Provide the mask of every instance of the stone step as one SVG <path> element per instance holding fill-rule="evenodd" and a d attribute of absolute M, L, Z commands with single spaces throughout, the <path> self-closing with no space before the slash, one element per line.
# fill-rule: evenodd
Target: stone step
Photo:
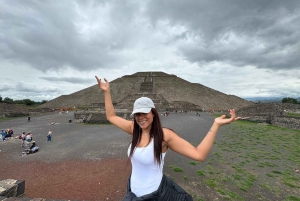
<path fill-rule="evenodd" d="M 0 181 L 0 196 L 2 197 L 0 200 L 6 200 L 3 198 L 14 197 L 18 197 L 24 194 L 25 190 L 25 181 L 23 180 L 5 179 Z"/>

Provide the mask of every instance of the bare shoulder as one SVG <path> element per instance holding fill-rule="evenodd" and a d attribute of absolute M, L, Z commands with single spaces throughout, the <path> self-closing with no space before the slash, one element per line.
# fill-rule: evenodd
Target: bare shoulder
<path fill-rule="evenodd" d="M 173 137 L 178 135 L 172 130 L 168 128 L 163 128 L 164 138 L 164 140 L 168 142 L 169 141 L 173 138 L 175 138 Z"/>

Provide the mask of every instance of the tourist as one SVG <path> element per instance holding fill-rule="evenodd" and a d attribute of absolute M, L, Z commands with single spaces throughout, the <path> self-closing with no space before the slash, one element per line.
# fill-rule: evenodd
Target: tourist
<path fill-rule="evenodd" d="M 23 148 L 24 145 L 26 134 L 27 133 L 23 132 L 20 137 L 20 138 L 22 141 L 21 145 Z"/>
<path fill-rule="evenodd" d="M 30 132 L 29 133 L 31 140 L 32 142 L 33 138 L 33 134 L 34 133 Z"/>
<path fill-rule="evenodd" d="M 4 130 L 3 129 L 1 134 L 2 136 L 2 141 L 5 141 L 6 135 L 6 131 Z"/>
<path fill-rule="evenodd" d="M 218 130 L 221 125 L 228 124 L 240 118 L 236 116 L 234 109 L 229 110 L 230 118 L 225 119 L 225 115 L 215 118 L 214 122 L 205 137 L 199 145 L 195 147 L 175 133 L 172 129 L 162 128 L 159 116 L 152 100 L 146 97 L 141 97 L 135 101 L 132 114 L 135 119 L 132 121 L 124 119 L 116 115 L 113 105 L 111 97 L 109 82 L 104 78 L 104 83 L 95 75 L 99 88 L 103 90 L 104 95 L 106 115 L 107 119 L 113 124 L 128 134 L 132 135 L 132 142 L 127 152 L 132 164 L 132 171 L 128 182 L 127 193 L 123 201 L 136 200 L 161 200 L 192 201 L 192 197 L 171 179 L 167 177 L 163 174 L 163 170 L 164 158 L 168 148 L 182 155 L 197 161 L 204 161 L 210 151 L 216 136 Z"/>
<path fill-rule="evenodd" d="M 24 145 L 25 153 L 29 153 L 30 151 L 30 143 L 32 140 L 32 136 L 31 138 L 30 132 L 28 133 L 27 134 L 25 138 Z"/>
<path fill-rule="evenodd" d="M 52 138 L 52 132 L 51 128 L 48 132 L 47 137 L 47 141 L 45 142 L 51 142 Z"/>

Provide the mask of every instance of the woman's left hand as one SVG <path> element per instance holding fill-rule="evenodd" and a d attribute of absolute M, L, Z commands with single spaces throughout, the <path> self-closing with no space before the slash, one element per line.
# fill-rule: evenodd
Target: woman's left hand
<path fill-rule="evenodd" d="M 224 118 L 227 116 L 225 115 L 223 115 L 214 119 L 216 120 L 214 122 L 220 126 L 225 125 L 223 124 L 228 124 L 241 118 L 242 117 L 236 117 L 235 110 L 233 109 L 231 109 L 229 110 L 230 114 L 230 118 L 226 118 L 228 119 Z"/>

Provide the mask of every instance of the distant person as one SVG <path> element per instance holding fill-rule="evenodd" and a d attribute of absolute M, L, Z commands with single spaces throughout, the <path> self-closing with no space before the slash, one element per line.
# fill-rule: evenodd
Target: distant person
<path fill-rule="evenodd" d="M 21 145 L 23 148 L 24 145 L 26 134 L 27 133 L 23 132 L 20 137 L 21 141 L 22 141 Z"/>
<path fill-rule="evenodd" d="M 30 151 L 30 144 L 31 146 L 30 142 L 32 141 L 32 136 L 31 138 L 30 133 L 27 133 L 26 138 L 25 136 L 24 146 L 25 152 L 28 154 Z"/>
<path fill-rule="evenodd" d="M 6 131 L 4 130 L 3 129 L 1 133 L 2 137 L 2 141 L 5 141 L 6 135 Z"/>
<path fill-rule="evenodd" d="M 195 147 L 178 135 L 172 130 L 161 126 L 160 118 L 155 107 L 153 102 L 150 98 L 144 97 L 139 98 L 134 102 L 132 115 L 135 119 L 132 121 L 124 119 L 116 115 L 113 105 L 111 97 L 109 82 L 104 78 L 104 83 L 95 75 L 99 87 L 104 93 L 106 116 L 110 122 L 125 132 L 132 136 L 132 142 L 128 149 L 127 154 L 131 160 L 132 170 L 128 183 L 127 190 L 127 194 L 122 201 L 137 200 L 182 201 L 193 201 L 192 197 L 170 178 L 166 177 L 163 173 L 164 158 L 169 148 L 175 152 L 197 161 L 204 161 L 212 147 L 214 141 L 220 126 L 228 124 L 240 118 L 236 116 L 234 109 L 230 110 L 230 118 L 225 120 L 225 115 L 215 118 L 214 122 L 205 137 L 199 145 Z"/>
<path fill-rule="evenodd" d="M 36 146 L 36 142 L 35 141 L 31 141 L 30 146 L 30 150 Z"/>
<path fill-rule="evenodd" d="M 6 138 L 8 138 L 12 137 L 13 133 L 13 130 L 11 129 L 7 129 L 6 132 Z"/>
<path fill-rule="evenodd" d="M 47 142 L 51 142 L 52 138 L 52 131 L 51 128 L 48 132 L 47 137 Z"/>
<path fill-rule="evenodd" d="M 30 118 L 30 114 L 27 118 L 27 121 L 30 122 L 31 116 Z"/>
<path fill-rule="evenodd" d="M 32 133 L 28 132 L 30 133 L 26 133 L 28 134 L 25 136 L 25 141 L 30 142 L 32 141 Z"/>

